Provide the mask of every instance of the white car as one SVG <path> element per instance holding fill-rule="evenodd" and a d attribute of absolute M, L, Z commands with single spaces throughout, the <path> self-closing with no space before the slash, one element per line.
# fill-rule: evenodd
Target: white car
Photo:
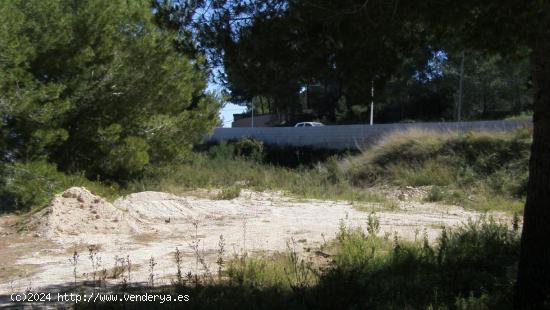
<path fill-rule="evenodd" d="M 299 122 L 301 123 L 297 123 L 294 127 L 315 127 L 324 126 L 324 124 L 317 122 Z"/>

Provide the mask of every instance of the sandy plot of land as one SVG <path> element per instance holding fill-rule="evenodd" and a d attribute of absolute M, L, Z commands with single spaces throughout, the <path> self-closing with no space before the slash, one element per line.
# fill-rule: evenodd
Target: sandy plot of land
<path fill-rule="evenodd" d="M 302 247 L 315 247 L 335 236 L 341 221 L 352 227 L 365 227 L 369 213 L 363 210 L 377 209 L 376 204 L 364 205 L 359 208 L 348 202 L 292 199 L 274 191 L 261 193 L 243 190 L 239 197 L 231 200 L 214 200 L 189 196 L 177 196 L 165 193 L 147 192 L 132 194 L 110 203 L 82 188 L 72 188 L 55 197 L 48 208 L 33 216 L 27 225 L 31 231 L 24 235 L 7 233 L 10 219 L 5 217 L 0 230 L 5 241 L 1 248 L 8 271 L 0 272 L 0 294 L 72 282 L 74 268 L 69 260 L 75 250 L 79 253 L 77 268 L 78 280 L 90 279 L 93 268 L 87 248 L 93 244 L 100 262 L 96 269 L 110 269 L 122 258 L 130 259 L 132 266 L 131 282 L 147 282 L 150 272 L 148 265 L 150 258 L 154 257 L 156 264 L 153 272 L 157 281 L 167 283 L 175 276 L 174 252 L 176 247 L 181 251 L 183 259 L 182 266 L 184 272 L 201 273 L 204 267 L 197 266 L 195 251 L 199 250 L 213 270 L 220 236 L 224 238 L 227 258 L 235 253 L 284 250 L 292 237 Z M 457 207 L 413 202 L 399 202 L 399 208 L 390 211 L 380 210 L 375 213 L 381 224 L 381 234 L 398 234 L 399 238 L 414 239 L 426 232 L 431 240 L 435 239 L 443 226 L 450 227 L 481 216 L 482 214 Z M 496 218 L 505 218 L 505 214 L 493 213 Z M 115 284 L 120 279 L 111 279 Z"/>

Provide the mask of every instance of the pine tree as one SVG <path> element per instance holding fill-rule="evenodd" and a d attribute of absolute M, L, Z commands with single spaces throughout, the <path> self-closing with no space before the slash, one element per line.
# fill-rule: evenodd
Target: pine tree
<path fill-rule="evenodd" d="M 101 176 L 116 179 L 125 179 L 137 174 L 149 163 L 161 163 L 187 158 L 193 143 L 198 142 L 216 124 L 219 105 L 215 98 L 205 93 L 207 78 L 202 59 L 195 54 L 192 58 L 178 51 L 175 44 L 178 31 L 158 28 L 149 1 L 100 0 L 94 1 L 53 0 L 41 1 L 14 0 L 0 2 L 0 18 L 4 21 L 0 30 L 0 107 L 3 113 L 1 127 L 4 155 L 17 160 L 28 161 L 45 159 L 55 163 L 62 169 L 68 171 L 86 171 L 89 176 Z"/>

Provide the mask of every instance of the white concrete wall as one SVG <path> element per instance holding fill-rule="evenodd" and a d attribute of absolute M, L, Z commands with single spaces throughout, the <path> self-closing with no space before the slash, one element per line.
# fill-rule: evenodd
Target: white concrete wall
<path fill-rule="evenodd" d="M 493 131 L 510 130 L 522 126 L 532 126 L 532 120 L 511 120 L 507 121 L 486 121 L 464 122 L 418 123 L 380 124 L 374 126 L 364 125 L 340 125 L 316 127 L 304 127 L 300 128 L 290 127 L 240 128 L 216 128 L 212 136 L 208 137 L 205 141 L 219 141 L 240 139 L 250 137 L 263 141 L 267 144 L 299 146 L 306 146 L 335 149 L 360 148 L 378 140 L 384 135 L 396 131 L 405 131 L 411 129 L 419 129 L 443 131 L 473 131 L 488 130 Z"/>

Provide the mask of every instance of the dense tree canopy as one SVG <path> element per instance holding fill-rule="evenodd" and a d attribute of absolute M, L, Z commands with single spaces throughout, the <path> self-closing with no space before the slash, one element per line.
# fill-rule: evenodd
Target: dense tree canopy
<path fill-rule="evenodd" d="M 371 100 L 371 83 L 374 81 L 377 122 L 392 122 L 406 120 L 451 120 L 456 118 L 456 95 L 458 91 L 458 67 L 457 56 L 466 47 L 465 42 L 446 35 L 448 31 L 440 17 L 430 17 L 440 6 L 425 6 L 409 1 L 317 1 L 313 2 L 272 0 L 257 1 L 213 1 L 211 5 L 204 3 L 212 13 L 197 19 L 203 21 L 197 27 L 202 47 L 209 51 L 213 63 L 222 64 L 225 70 L 221 80 L 230 92 L 233 101 L 250 105 L 257 97 L 266 98 L 270 101 L 269 112 L 292 114 L 310 113 L 306 117 L 341 123 L 367 121 L 368 104 Z M 518 49 L 514 59 L 499 60 L 492 56 L 470 50 L 466 62 L 465 113 L 461 116 L 465 119 L 498 118 L 530 110 L 531 99 L 518 100 L 518 94 L 511 96 L 510 90 L 521 90 L 523 94 L 528 93 L 530 76 L 525 49 Z M 491 80 L 478 80 L 482 70 L 492 72 Z M 480 86 L 484 89 L 485 100 L 479 100 Z M 439 68 L 433 64 L 440 60 Z"/>
<path fill-rule="evenodd" d="M 214 98 L 205 94 L 207 75 L 199 57 L 190 57 L 174 48 L 179 32 L 157 27 L 149 1 L 86 1 L 53 0 L 49 1 L 1 1 L 0 6 L 0 17 L 3 21 L 0 30 L 0 94 L 2 155 L 3 159 L 29 161 L 47 159 L 67 171 L 81 170 L 94 177 L 126 178 L 142 170 L 146 164 L 164 162 L 184 158 L 189 152 L 193 143 L 199 141 L 217 122 L 218 104 Z"/>
<path fill-rule="evenodd" d="M 460 72 L 461 52 L 454 52 L 450 50 L 446 53 L 426 50 L 418 52 L 422 54 L 429 52 L 432 57 L 418 56 L 412 51 L 386 83 L 384 87 L 376 98 L 376 111 L 377 121 L 396 122 L 407 120 L 412 121 L 452 121 L 458 118 L 457 109 Z M 465 52 L 463 86 L 463 107 L 461 108 L 460 119 L 465 120 L 496 119 L 519 114 L 532 110 L 532 101 L 529 60 L 525 59 L 510 62 L 499 56 L 488 56 L 472 50 Z M 418 65 L 418 61 L 424 59 L 426 63 Z"/>

